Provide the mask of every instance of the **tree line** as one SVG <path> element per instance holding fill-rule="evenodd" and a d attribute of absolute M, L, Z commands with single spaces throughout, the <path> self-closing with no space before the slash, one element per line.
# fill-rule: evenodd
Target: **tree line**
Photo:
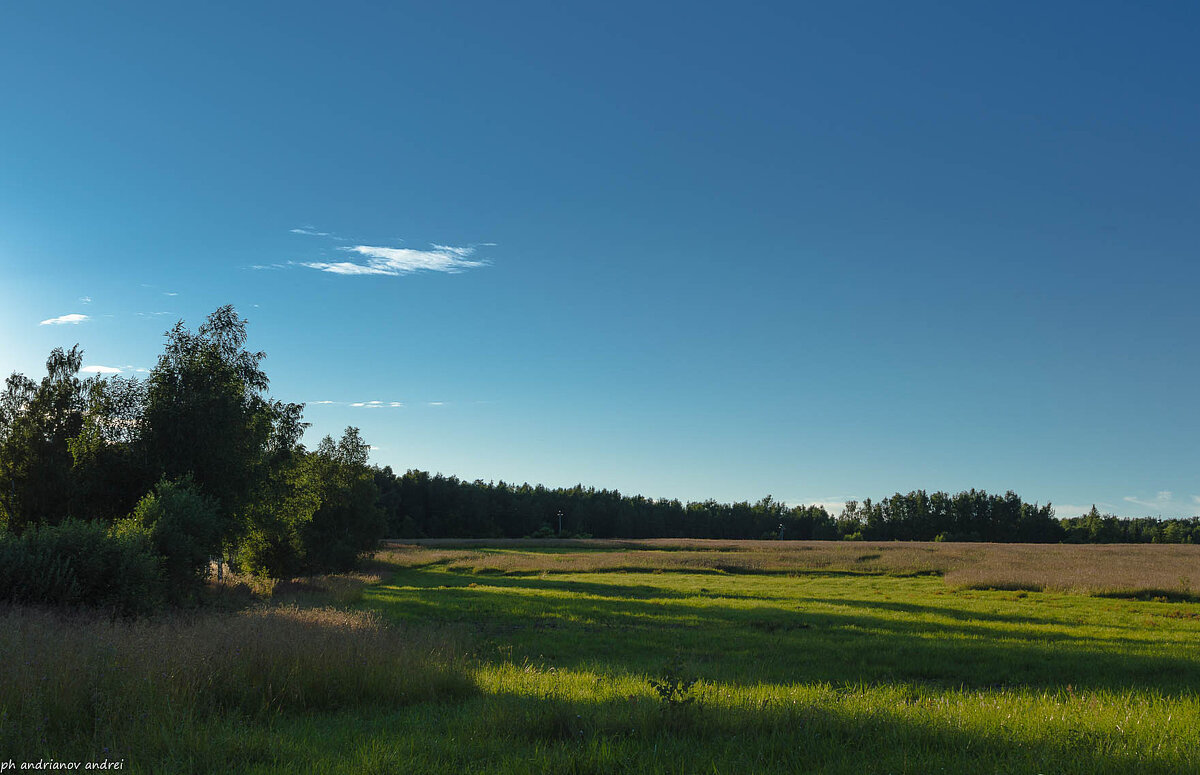
<path fill-rule="evenodd" d="M 789 506 L 768 496 L 756 502 L 721 503 L 714 500 L 684 503 L 676 499 L 654 499 L 591 487 L 549 488 L 539 485 L 469 481 L 413 469 L 398 475 L 389 466 L 374 473 L 391 538 L 506 537 L 676 538 L 828 540 L 878 540 L 1107 543 L 1188 543 L 1200 541 L 1200 518 L 1167 520 L 1120 518 L 1093 510 L 1081 517 L 1057 518 L 1051 505 L 1028 504 L 1012 491 L 999 495 L 975 489 L 954 494 L 918 490 L 878 500 L 850 501 L 836 517 L 820 505 Z"/>

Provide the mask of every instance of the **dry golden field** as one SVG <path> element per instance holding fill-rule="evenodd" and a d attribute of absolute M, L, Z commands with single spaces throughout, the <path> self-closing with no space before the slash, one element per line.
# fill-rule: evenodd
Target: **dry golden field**
<path fill-rule="evenodd" d="M 688 571 L 738 573 L 883 573 L 896 575 L 939 574 L 954 588 L 967 588 L 1073 592 L 1093 595 L 1191 597 L 1200 595 L 1200 545 L 1162 544 L 1120 544 L 1098 545 L 907 542 L 746 541 L 686 539 L 616 540 L 587 539 L 545 540 L 436 540 L 390 543 L 379 558 L 404 567 L 445 563 L 447 568 L 482 573 L 550 573 L 563 572 Z"/>

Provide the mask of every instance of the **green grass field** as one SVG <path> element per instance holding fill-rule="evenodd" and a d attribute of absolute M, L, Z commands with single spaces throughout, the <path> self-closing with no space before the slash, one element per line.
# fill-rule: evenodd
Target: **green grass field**
<path fill-rule="evenodd" d="M 86 759 L 104 747 L 136 771 L 394 773 L 431 772 L 912 773 L 941 772 L 1086 773 L 1184 773 L 1200 771 L 1200 604 L 1038 591 L 952 587 L 938 571 L 907 559 L 888 565 L 887 550 L 847 546 L 843 559 L 819 563 L 751 557 L 756 547 L 726 547 L 701 553 L 692 547 L 638 545 L 636 562 L 613 547 L 403 547 L 382 556 L 387 568 L 352 606 L 379 612 L 387 639 L 424 644 L 371 669 L 374 682 L 391 670 L 403 674 L 388 691 L 303 686 L 268 710 L 242 700 L 152 723 L 82 733 L 63 728 L 17 754 L 0 749 L 0 758 Z M 345 647 L 335 644 L 324 658 L 336 662 Z M 680 559 L 685 548 L 698 559 Z"/>

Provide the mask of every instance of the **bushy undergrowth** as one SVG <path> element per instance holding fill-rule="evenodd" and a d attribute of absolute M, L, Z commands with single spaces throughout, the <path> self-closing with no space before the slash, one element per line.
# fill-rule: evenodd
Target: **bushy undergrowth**
<path fill-rule="evenodd" d="M 68 614 L 12 606 L 0 612 L 0 749 L 9 756 L 124 755 L 131 746 L 169 740 L 178 727 L 232 714 L 259 721 L 286 713 L 400 705 L 472 693 L 473 685 L 462 671 L 460 639 L 448 628 L 390 626 L 373 612 L 286 606 L 260 607 L 233 613 L 180 614 L 155 620 L 113 620 L 87 612 Z"/>
<path fill-rule="evenodd" d="M 137 504 L 128 520 L 118 523 L 116 532 L 145 530 L 149 533 L 154 549 L 162 559 L 161 565 L 165 592 L 172 603 L 190 602 L 199 594 L 208 575 L 210 559 L 219 549 L 221 523 L 218 504 L 213 500 L 201 494 L 188 477 L 178 482 L 163 480 Z"/>
<path fill-rule="evenodd" d="M 145 613 L 157 607 L 165 596 L 160 557 L 154 549 L 150 531 L 132 523 L 112 531 L 104 523 L 69 520 L 60 524 L 35 526 L 20 535 L 0 534 L 0 598 L 7 602 L 62 606 L 96 606 L 124 613 Z"/>

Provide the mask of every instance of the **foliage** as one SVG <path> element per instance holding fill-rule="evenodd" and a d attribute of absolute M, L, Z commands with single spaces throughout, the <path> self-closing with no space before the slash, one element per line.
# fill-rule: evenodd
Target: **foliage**
<path fill-rule="evenodd" d="M 388 467 L 375 472 L 391 538 L 491 538 L 596 536 L 600 538 L 664 538 L 936 541 L 1040 543 L 1186 543 L 1200 540 L 1200 519 L 1121 519 L 1096 512 L 1077 518 L 1057 519 L 1052 506 L 1027 503 L 1012 491 L 999 495 L 975 489 L 954 494 L 916 490 L 878 500 L 850 501 L 836 520 L 821 506 L 788 506 L 768 496 L 756 502 L 720 503 L 713 500 L 683 504 L 679 500 L 646 498 L 586 487 L 557 488 L 476 481 L 412 470 L 398 476 Z M 560 511 L 563 529 L 558 531 Z"/>
<path fill-rule="evenodd" d="M 327 436 L 314 453 L 296 452 L 266 484 L 268 495 L 257 500 L 248 510 L 247 529 L 239 542 L 235 560 L 240 568 L 256 575 L 285 578 L 305 573 L 345 572 L 356 566 L 360 557 L 376 547 L 385 530 L 382 511 L 377 506 L 379 495 L 372 470 L 366 465 L 369 448 L 356 428 L 350 427 L 338 442 Z"/>
<path fill-rule="evenodd" d="M 1093 505 L 1089 512 L 1079 517 L 1061 520 L 1065 535 L 1064 540 L 1071 543 L 1200 543 L 1200 517 L 1167 520 L 1152 518 L 1123 519 L 1110 514 L 1103 514 Z"/>
<path fill-rule="evenodd" d="M 0 529 L 16 536 L 33 527 L 82 518 L 114 524 L 113 543 L 147 536 L 162 565 L 168 598 L 176 603 L 194 599 L 213 557 L 228 557 L 254 573 L 279 578 L 306 572 L 350 569 L 384 532 L 375 475 L 366 462 L 368 447 L 355 428 L 311 454 L 298 442 L 305 427 L 301 405 L 273 400 L 266 393 L 269 381 L 261 365 L 265 353 L 246 350 L 246 323 L 229 305 L 215 310 L 194 333 L 181 322 L 167 332 L 164 350 L 147 379 L 78 379 L 82 355 L 79 348 L 52 351 L 41 383 L 13 374 L 0 395 Z M 69 591 L 58 594 L 46 589 L 33 596 L 45 600 L 93 599 L 89 592 Z M 34 553 L 56 569 L 48 579 L 64 579 L 66 558 Z"/>
<path fill-rule="evenodd" d="M 261 577 L 288 578 L 302 573 L 306 565 L 306 548 L 303 541 L 304 531 L 321 504 L 320 484 L 317 480 L 313 456 L 298 450 L 277 463 L 270 477 L 263 484 L 256 499 L 246 508 L 244 527 L 233 554 L 234 566 Z"/>
<path fill-rule="evenodd" d="M 83 413 L 88 382 L 77 377 L 82 363 L 82 351 L 76 346 L 67 351 L 55 348 L 46 361 L 47 376 L 38 383 L 16 372 L 8 378 L 0 395 L 0 524 L 19 534 L 29 525 L 43 522 L 56 523 L 78 513 L 78 488 L 72 474 L 73 463 L 68 443 L 83 428 Z"/>
<path fill-rule="evenodd" d="M 652 677 L 648 679 L 648 683 L 657 695 L 663 706 L 663 710 L 670 710 L 692 704 L 697 698 L 694 689 L 697 683 L 697 679 L 693 677 L 685 677 L 681 656 L 677 653 L 670 659 L 659 678 Z"/>
<path fill-rule="evenodd" d="M 68 442 L 73 464 L 72 476 L 79 495 L 80 510 L 85 518 L 112 521 L 126 517 L 155 481 L 155 473 L 140 442 L 146 398 L 146 381 L 117 377 L 88 380 L 86 388 L 82 428 Z"/>
<path fill-rule="evenodd" d="M 259 365 L 266 354 L 246 350 L 246 322 L 228 305 L 213 312 L 194 334 L 180 322 L 168 332 L 166 345 L 148 379 L 141 442 L 154 469 L 170 479 L 191 476 L 199 490 L 218 501 L 221 518 L 220 536 L 228 545 L 237 541 L 244 529 L 243 515 L 256 498 L 260 486 L 272 476 L 273 466 L 290 457 L 306 424 L 301 422 L 302 405 L 274 401 L 264 395 L 270 381 Z"/>
<path fill-rule="evenodd" d="M 1055 542 L 1061 539 L 1061 529 L 1049 504 L 1042 506 L 1026 503 L 1012 490 L 1000 496 L 975 489 L 951 495 L 943 492 L 928 493 L 918 489 L 905 495 L 899 493 L 876 502 L 867 499 L 861 503 L 854 501 L 847 502 L 838 526 L 847 533 L 861 533 L 864 540 L 933 540 L 939 535 L 950 541 L 1027 542 Z"/>
<path fill-rule="evenodd" d="M 221 539 L 221 522 L 216 501 L 200 493 L 189 477 L 177 482 L 163 480 L 136 505 L 129 522 L 149 532 L 153 546 L 163 559 L 164 578 L 171 602 L 183 602 L 195 599 L 209 574 L 210 559 L 219 552 Z M 117 529 L 125 529 L 128 523 L 120 522 Z"/>
<path fill-rule="evenodd" d="M 581 485 L 553 489 L 538 485 L 462 481 L 456 477 L 411 470 L 398 476 L 387 467 L 374 474 L 383 494 L 380 504 L 386 513 L 388 536 L 400 538 L 441 537 L 557 537 L 561 511 L 562 536 L 593 536 L 604 538 L 694 537 L 727 539 L 759 538 L 768 533 L 796 540 L 838 538 L 837 526 L 822 506 L 788 506 L 768 496 L 754 503 L 744 502 L 725 504 L 711 500 L 684 504 L 678 500 L 627 496 L 615 490 L 599 490 Z"/>
<path fill-rule="evenodd" d="M 68 520 L 56 525 L 34 525 L 20 535 L 0 533 L 0 589 L 8 602 L 66 606 L 90 606 L 111 609 L 121 613 L 145 613 L 156 607 L 164 597 L 161 558 L 155 551 L 150 531 L 135 525 L 125 525 L 113 530 L 103 523 Z"/>
<path fill-rule="evenodd" d="M 338 442 L 327 436 L 321 441 L 314 456 L 315 474 L 320 487 L 320 505 L 310 522 L 305 526 L 303 535 L 307 572 L 336 572 L 349 570 L 356 565 L 360 556 L 376 547 L 386 531 L 385 516 L 377 504 L 380 493 L 367 462 L 370 448 L 355 427 L 348 427 Z"/>

